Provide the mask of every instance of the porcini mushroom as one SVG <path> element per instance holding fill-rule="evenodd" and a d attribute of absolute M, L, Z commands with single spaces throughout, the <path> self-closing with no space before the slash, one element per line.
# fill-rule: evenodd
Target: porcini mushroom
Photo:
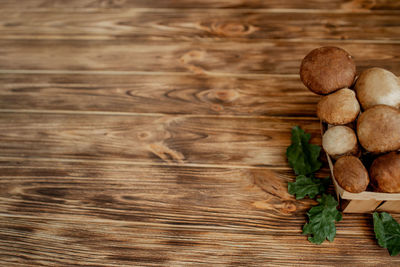
<path fill-rule="evenodd" d="M 346 124 L 354 121 L 357 117 L 360 111 L 360 106 L 357 99 L 354 91 L 347 88 L 343 88 L 329 95 L 322 97 L 317 106 L 317 114 L 320 119 L 325 122 L 329 124 L 336 125 Z"/>
<path fill-rule="evenodd" d="M 357 193 L 365 191 L 369 183 L 369 176 L 367 171 L 363 164 L 357 157 L 353 156 L 344 156 L 339 158 L 334 165 L 333 171 L 335 179 L 340 186 L 348 192 Z"/>
<path fill-rule="evenodd" d="M 381 156 L 374 160 L 374 161 L 370 168 L 370 173 L 371 183 L 376 191 L 390 193 L 400 193 L 400 153 L 392 152 L 385 155 Z"/>
<path fill-rule="evenodd" d="M 359 151 L 358 143 L 356 135 L 354 131 L 350 127 L 344 126 L 333 126 L 327 130 L 324 134 L 322 138 L 322 145 L 326 153 L 334 158 L 338 158 L 339 156 L 346 155 L 356 155 Z"/>
<path fill-rule="evenodd" d="M 377 105 L 367 110 L 361 114 L 357 122 L 357 135 L 360 143 L 367 151 L 375 153 L 383 153 L 400 149 L 400 110 L 390 106 L 382 105 Z"/>
<path fill-rule="evenodd" d="M 391 72 L 381 68 L 371 68 L 362 72 L 362 73 L 357 80 L 355 87 L 356 94 L 359 101 L 363 109 L 365 110 L 373 106 L 381 104 L 392 106 L 398 108 L 400 107 L 400 79 Z"/>
<path fill-rule="evenodd" d="M 300 69 L 300 76 L 302 81 L 305 85 L 308 88 L 314 93 L 323 95 L 331 93 L 339 89 L 352 86 L 356 73 L 356 66 L 351 56 L 343 49 L 336 47 L 321 47 L 310 51 L 302 61 Z"/>

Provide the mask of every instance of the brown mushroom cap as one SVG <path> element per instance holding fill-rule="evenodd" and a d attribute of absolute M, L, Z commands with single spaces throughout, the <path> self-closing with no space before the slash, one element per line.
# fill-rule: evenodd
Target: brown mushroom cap
<path fill-rule="evenodd" d="M 329 95 L 322 97 L 318 104 L 317 109 L 317 114 L 320 119 L 325 122 L 329 124 L 336 125 L 346 124 L 354 121 L 357 117 L 360 111 L 360 106 L 357 99 L 354 91 L 347 88 L 343 88 Z"/>
<path fill-rule="evenodd" d="M 357 122 L 357 133 L 360 144 L 368 151 L 374 153 L 383 153 L 400 149 L 400 110 L 390 106 L 382 105 L 377 105 L 367 110 L 361 114 Z"/>
<path fill-rule="evenodd" d="M 369 183 L 369 178 L 368 173 L 366 169 L 362 163 L 357 157 L 351 156 L 343 156 L 337 160 L 334 166 L 333 171 L 335 179 L 342 188 L 348 192 L 357 193 L 365 191 Z"/>
<path fill-rule="evenodd" d="M 349 87 L 352 85 L 356 74 L 356 66 L 351 56 L 343 49 L 336 47 L 321 47 L 310 51 L 302 61 L 300 69 L 300 76 L 303 83 L 313 92 L 317 94 L 328 94 L 342 88 Z"/>
<path fill-rule="evenodd" d="M 373 164 L 371 165 L 370 170 L 371 183 L 376 191 L 382 192 L 393 193 L 400 193 L 400 153 L 392 152 L 385 155 L 381 156 L 374 160 Z"/>
<path fill-rule="evenodd" d="M 355 132 L 350 127 L 344 126 L 335 126 L 328 129 L 324 134 L 322 138 L 322 145 L 324 149 L 328 154 L 334 158 L 344 155 L 355 155 L 359 152 L 357 138 Z"/>
<path fill-rule="evenodd" d="M 400 107 L 400 79 L 390 72 L 384 69 L 378 68 L 373 68 L 363 71 L 358 79 L 355 86 L 355 90 L 357 94 L 357 97 L 363 109 L 365 110 L 373 106 L 381 104 L 392 106 L 398 108 Z"/>

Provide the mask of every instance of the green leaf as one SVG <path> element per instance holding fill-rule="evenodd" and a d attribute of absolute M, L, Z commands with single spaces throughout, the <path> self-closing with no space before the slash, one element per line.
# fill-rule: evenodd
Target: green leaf
<path fill-rule="evenodd" d="M 322 164 L 318 159 L 320 152 L 321 148 L 317 145 L 309 144 L 309 142 L 311 135 L 304 132 L 300 127 L 296 126 L 292 128 L 292 144 L 287 148 L 286 155 L 288 159 L 289 165 L 293 168 L 296 175 L 307 175 L 312 173 L 320 169 Z"/>
<path fill-rule="evenodd" d="M 327 178 L 320 178 L 308 177 L 304 175 L 300 175 L 296 177 L 296 181 L 294 182 L 289 182 L 288 185 L 288 192 L 293 195 L 296 195 L 296 199 L 302 199 L 307 195 L 311 198 L 315 198 L 316 196 L 325 192 L 329 185 L 330 181 L 329 177 Z"/>
<path fill-rule="evenodd" d="M 385 212 L 379 213 L 374 211 L 373 215 L 374 231 L 379 245 L 384 248 L 387 248 L 391 256 L 397 256 L 400 252 L 400 225 L 397 221 L 393 219 L 391 215 Z"/>
<path fill-rule="evenodd" d="M 336 233 L 335 221 L 341 221 L 342 217 L 341 213 L 336 209 L 338 203 L 332 195 L 323 194 L 322 197 L 318 198 L 319 205 L 311 208 L 307 214 L 309 218 L 309 222 L 304 225 L 303 230 L 303 234 L 308 235 L 312 235 L 307 239 L 311 242 L 316 244 L 320 244 L 327 239 L 330 241 L 333 241 Z"/>

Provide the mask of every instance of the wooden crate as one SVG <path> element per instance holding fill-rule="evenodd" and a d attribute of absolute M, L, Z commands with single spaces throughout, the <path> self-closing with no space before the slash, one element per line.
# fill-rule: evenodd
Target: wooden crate
<path fill-rule="evenodd" d="M 340 205 L 340 209 L 345 213 L 370 213 L 376 211 L 385 211 L 391 213 L 400 213 L 400 193 L 382 193 L 369 191 L 365 191 L 360 193 L 352 193 L 345 190 L 338 184 L 334 176 L 333 171 L 333 163 L 331 157 L 327 154 L 326 154 L 336 194 Z M 321 134 L 322 136 L 328 127 L 326 124 L 321 122 Z M 346 125 L 354 129 L 356 125 Z"/>
<path fill-rule="evenodd" d="M 333 173 L 333 164 L 331 159 L 328 154 L 327 157 L 335 189 L 340 205 L 340 209 L 345 213 L 370 213 L 376 211 L 385 211 L 391 213 L 400 213 L 400 193 L 382 193 L 376 192 L 366 191 L 359 193 L 352 193 L 345 190 L 337 183 Z"/>

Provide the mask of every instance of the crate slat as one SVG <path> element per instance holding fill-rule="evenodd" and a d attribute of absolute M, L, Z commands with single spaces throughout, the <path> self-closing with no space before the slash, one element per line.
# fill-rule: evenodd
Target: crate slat
<path fill-rule="evenodd" d="M 348 204 L 344 207 L 342 207 L 344 213 L 369 213 L 375 211 L 375 209 L 383 202 L 381 201 L 372 199 L 370 200 L 354 200 L 348 201 Z"/>
<path fill-rule="evenodd" d="M 377 211 L 384 211 L 392 213 L 400 213 L 400 200 L 395 200 L 397 201 L 387 201 L 384 203 L 379 207 L 378 207 Z"/>

